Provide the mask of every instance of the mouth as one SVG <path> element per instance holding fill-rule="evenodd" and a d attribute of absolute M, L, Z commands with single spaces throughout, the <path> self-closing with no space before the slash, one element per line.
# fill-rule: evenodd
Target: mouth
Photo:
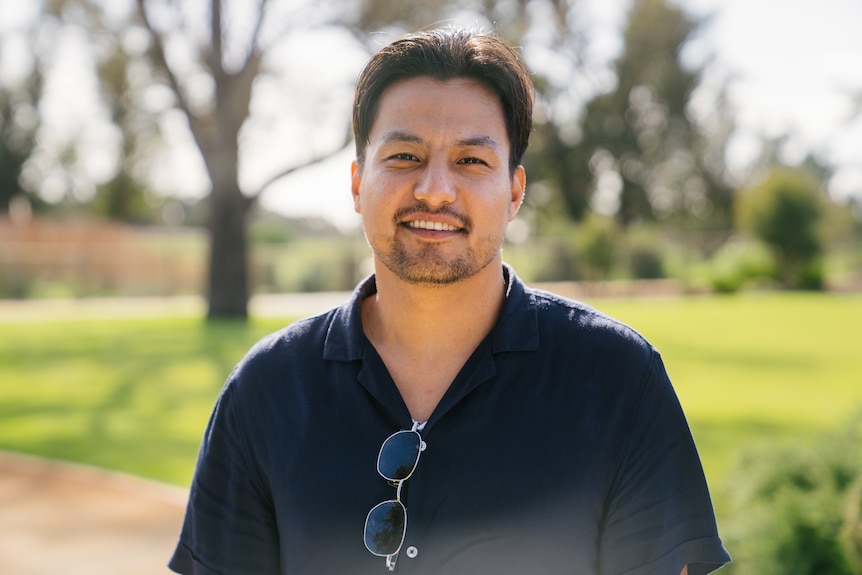
<path fill-rule="evenodd" d="M 423 220 L 412 220 L 405 223 L 406 226 L 412 229 L 435 231 L 454 232 L 458 232 L 463 230 L 463 228 L 458 227 L 439 221 L 435 222 Z"/>

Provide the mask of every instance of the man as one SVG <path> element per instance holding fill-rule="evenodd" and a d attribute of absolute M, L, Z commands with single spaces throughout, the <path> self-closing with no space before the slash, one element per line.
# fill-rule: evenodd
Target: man
<path fill-rule="evenodd" d="M 502 237 L 524 198 L 525 173 L 521 163 L 532 122 L 532 84 L 517 52 L 496 38 L 459 30 L 435 30 L 397 40 L 372 58 L 357 84 L 354 113 L 357 158 L 352 167 L 352 194 L 374 256 L 375 274 L 363 282 L 346 305 L 290 326 L 260 342 L 233 371 L 217 402 L 202 445 L 183 531 L 170 567 L 186 574 L 379 574 L 389 570 L 412 574 L 702 575 L 730 560 L 719 539 L 702 469 L 684 417 L 657 352 L 634 331 L 580 304 L 525 287 L 501 258 Z"/>

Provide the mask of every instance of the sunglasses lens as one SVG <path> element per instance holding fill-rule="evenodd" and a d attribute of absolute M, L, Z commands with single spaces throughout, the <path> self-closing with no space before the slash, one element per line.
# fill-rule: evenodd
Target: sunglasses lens
<path fill-rule="evenodd" d="M 365 525 L 364 540 L 366 546 L 371 553 L 380 556 L 393 555 L 399 551 L 404 540 L 406 529 L 406 510 L 400 502 L 395 500 L 389 500 L 381 503 L 374 507 L 368 514 Z"/>
<path fill-rule="evenodd" d="M 389 481 L 401 481 L 409 477 L 416 467 L 420 453 L 421 437 L 416 431 L 399 431 L 388 438 L 382 445 L 378 459 L 378 472 Z"/>

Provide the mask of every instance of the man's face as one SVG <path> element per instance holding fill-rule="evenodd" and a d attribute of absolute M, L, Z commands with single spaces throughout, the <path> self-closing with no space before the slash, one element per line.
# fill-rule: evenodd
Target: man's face
<path fill-rule="evenodd" d="M 524 195 L 525 175 L 521 165 L 511 174 L 508 163 L 510 145 L 500 102 L 492 92 L 472 79 L 458 79 L 442 82 L 425 76 L 397 82 L 384 91 L 370 134 L 363 164 L 352 166 L 352 189 L 356 211 L 362 215 L 365 233 L 376 260 L 401 279 L 413 283 L 443 285 L 471 277 L 491 264 L 501 262 L 501 246 L 507 225 L 516 215 Z"/>

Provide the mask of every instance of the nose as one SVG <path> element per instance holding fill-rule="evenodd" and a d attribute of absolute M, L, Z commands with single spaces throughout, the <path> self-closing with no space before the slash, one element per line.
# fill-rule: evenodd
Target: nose
<path fill-rule="evenodd" d="M 456 198 L 456 188 L 454 178 L 449 165 L 443 160 L 429 162 L 422 171 L 414 189 L 414 197 L 431 207 L 444 205 L 453 203 Z"/>

